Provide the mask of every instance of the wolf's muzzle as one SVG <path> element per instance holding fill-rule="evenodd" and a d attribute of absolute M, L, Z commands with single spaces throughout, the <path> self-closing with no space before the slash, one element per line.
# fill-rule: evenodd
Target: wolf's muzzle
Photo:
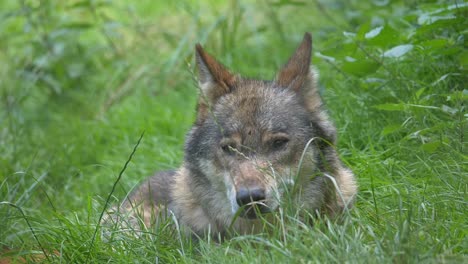
<path fill-rule="evenodd" d="M 241 216 L 249 219 L 253 219 L 257 218 L 259 214 L 270 212 L 269 207 L 265 205 L 266 199 L 265 190 L 261 188 L 242 188 L 237 191 L 236 195 L 236 199 L 237 203 L 241 208 L 242 212 L 241 211 Z"/>

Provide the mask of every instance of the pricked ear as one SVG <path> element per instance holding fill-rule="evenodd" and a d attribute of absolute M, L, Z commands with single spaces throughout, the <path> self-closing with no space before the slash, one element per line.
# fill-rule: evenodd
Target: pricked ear
<path fill-rule="evenodd" d="M 196 62 L 198 67 L 199 77 L 199 84 L 202 91 L 206 97 L 211 100 L 215 99 L 221 95 L 230 92 L 232 88 L 235 84 L 235 76 L 228 71 L 225 66 L 220 63 L 210 55 L 204 51 L 200 44 L 196 44 Z"/>
<path fill-rule="evenodd" d="M 295 52 L 290 58 L 280 71 L 277 76 L 277 84 L 283 87 L 292 89 L 298 91 L 303 85 L 309 73 L 312 45 L 312 39 L 310 33 L 305 33 L 304 37 L 302 42 Z"/>
<path fill-rule="evenodd" d="M 292 89 L 303 97 L 306 108 L 310 111 L 316 111 L 322 104 L 322 102 L 318 92 L 318 72 L 315 67 L 310 66 L 312 47 L 312 39 L 311 34 L 307 32 L 304 36 L 303 40 L 292 56 L 279 72 L 276 79 L 276 83 L 280 86 L 288 89 Z"/>
<path fill-rule="evenodd" d="M 196 54 L 196 61 L 198 68 L 198 76 L 201 93 L 198 105 L 198 120 L 201 121 L 205 119 L 208 113 L 209 108 L 219 97 L 232 91 L 235 86 L 237 81 L 237 77 L 229 72 L 225 66 L 220 63 L 210 55 L 204 51 L 200 44 L 196 44 L 195 48 Z"/>

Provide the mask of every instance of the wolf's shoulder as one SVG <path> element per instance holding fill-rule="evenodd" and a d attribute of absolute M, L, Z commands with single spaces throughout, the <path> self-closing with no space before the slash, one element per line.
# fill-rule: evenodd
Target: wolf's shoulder
<path fill-rule="evenodd" d="M 144 180 L 140 186 L 132 192 L 133 193 L 129 196 L 130 200 L 151 201 L 157 204 L 167 204 L 171 202 L 172 198 L 171 191 L 177 172 L 176 170 L 170 170 L 166 171 L 161 171 L 156 173 L 152 176 Z"/>

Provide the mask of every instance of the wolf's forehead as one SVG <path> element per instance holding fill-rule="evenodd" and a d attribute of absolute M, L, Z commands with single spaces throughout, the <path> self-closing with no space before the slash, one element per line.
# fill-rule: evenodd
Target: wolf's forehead
<path fill-rule="evenodd" d="M 298 103 L 294 93 L 285 89 L 273 87 L 258 87 L 253 86 L 246 87 L 226 96 L 220 100 L 215 110 L 215 115 L 219 117 L 220 121 L 225 129 L 235 132 L 243 129 L 246 127 L 251 127 L 257 130 L 266 130 L 272 132 L 283 132 L 287 130 L 291 120 L 296 118 L 294 111 L 297 107 Z"/>

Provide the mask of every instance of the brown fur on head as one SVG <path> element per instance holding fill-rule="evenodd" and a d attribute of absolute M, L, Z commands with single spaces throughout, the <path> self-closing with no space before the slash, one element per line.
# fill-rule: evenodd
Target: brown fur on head
<path fill-rule="evenodd" d="M 312 38 L 310 33 L 305 33 L 303 40 L 289 60 L 280 70 L 274 83 L 281 87 L 296 91 L 304 100 L 305 105 L 309 111 L 318 111 L 323 104 L 318 93 L 317 85 L 318 79 L 318 73 L 310 64 L 312 48 Z M 199 85 L 201 92 L 198 107 L 198 122 L 202 122 L 207 115 L 209 111 L 210 104 L 214 103 L 217 99 L 223 95 L 231 92 L 243 80 L 239 76 L 231 73 L 228 69 L 209 54 L 205 52 L 201 45 L 197 43 L 196 48 L 196 60 L 199 71 Z"/>

